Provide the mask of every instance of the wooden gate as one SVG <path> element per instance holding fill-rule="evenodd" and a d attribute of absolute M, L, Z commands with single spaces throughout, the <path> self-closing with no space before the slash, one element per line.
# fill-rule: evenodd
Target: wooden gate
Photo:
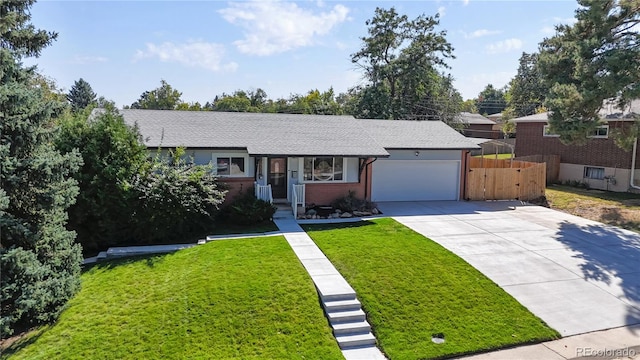
<path fill-rule="evenodd" d="M 493 159 L 470 158 L 469 167 L 466 179 L 467 183 L 466 190 L 466 199 L 471 200 L 511 200 L 515 199 L 525 201 L 531 200 L 544 195 L 545 191 L 546 174 L 546 165 L 542 163 L 543 164 L 520 161 Z"/>

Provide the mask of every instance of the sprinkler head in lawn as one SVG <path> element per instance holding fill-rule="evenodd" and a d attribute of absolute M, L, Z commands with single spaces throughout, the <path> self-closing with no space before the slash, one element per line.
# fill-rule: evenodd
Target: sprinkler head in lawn
<path fill-rule="evenodd" d="M 436 343 L 437 344 L 441 344 L 445 342 L 445 337 L 443 333 L 434 333 L 436 334 L 432 334 L 432 339 L 431 337 L 432 342 Z"/>

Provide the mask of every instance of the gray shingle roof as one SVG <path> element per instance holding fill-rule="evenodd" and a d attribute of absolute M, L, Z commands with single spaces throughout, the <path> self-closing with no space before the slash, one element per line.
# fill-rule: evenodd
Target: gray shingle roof
<path fill-rule="evenodd" d="M 386 149 L 438 149 L 442 150 L 447 149 L 474 149 L 479 148 L 475 143 L 441 121 L 420 121 L 398 120 L 376 120 L 367 119 L 363 120 L 358 120 L 367 133 Z"/>
<path fill-rule="evenodd" d="M 479 124 L 494 125 L 497 123 L 496 122 L 481 115 L 467 112 L 462 112 L 455 118 L 459 121 L 466 124 Z"/>
<path fill-rule="evenodd" d="M 293 156 L 316 155 L 352 156 L 389 156 L 385 148 L 456 149 L 476 148 L 475 144 L 468 142 L 465 137 L 441 122 L 425 121 L 357 120 L 350 116 L 249 113 L 240 113 L 197 111 L 140 110 L 120 110 L 126 122 L 131 125 L 137 124 L 143 137 L 145 145 L 149 147 L 171 147 L 184 146 L 190 148 L 246 149 L 252 155 L 284 155 Z"/>
<path fill-rule="evenodd" d="M 601 119 L 606 121 L 610 120 L 617 121 L 635 120 L 636 116 L 640 115 L 640 99 L 631 101 L 627 106 L 622 109 L 617 108 L 615 102 L 603 101 L 603 107 L 599 110 L 599 115 Z M 517 123 L 520 122 L 547 122 L 550 112 L 545 112 L 543 113 L 517 118 L 510 120 Z"/>

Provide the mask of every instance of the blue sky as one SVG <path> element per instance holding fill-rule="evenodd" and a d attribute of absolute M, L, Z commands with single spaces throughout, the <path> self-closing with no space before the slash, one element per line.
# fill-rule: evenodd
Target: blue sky
<path fill-rule="evenodd" d="M 454 47 L 455 60 L 449 60 L 456 87 L 466 99 L 475 97 L 489 82 L 501 88 L 515 75 L 521 53 L 536 51 L 539 41 L 554 34 L 554 24 L 572 23 L 577 3 L 573 1 L 487 1 L 471 0 L 449 1 L 195 1 L 40 1 L 32 7 L 32 21 L 36 27 L 58 32 L 58 40 L 37 59 L 26 59 L 25 64 L 36 63 L 43 74 L 54 79 L 66 92 L 78 78 L 85 78 L 98 94 L 115 101 L 119 107 L 134 102 L 142 92 L 159 87 L 161 78 L 183 93 L 182 101 L 204 103 L 225 92 L 261 88 L 273 99 L 306 93 L 312 89 L 326 90 L 332 86 L 337 94 L 363 82 L 361 75 L 350 61 L 350 55 L 361 47 L 360 38 L 367 35 L 365 21 L 373 16 L 376 7 L 395 7 L 398 13 L 414 18 L 421 14 L 441 14 L 439 30 L 447 30 L 447 39 Z"/>

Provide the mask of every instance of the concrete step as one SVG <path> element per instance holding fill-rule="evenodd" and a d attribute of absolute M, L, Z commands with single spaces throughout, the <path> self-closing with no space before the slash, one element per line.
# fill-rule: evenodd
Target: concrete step
<path fill-rule="evenodd" d="M 331 324 L 345 323 L 354 322 L 359 322 L 366 321 L 366 316 L 364 312 L 360 310 L 345 311 L 333 312 L 327 312 L 327 316 Z"/>
<path fill-rule="evenodd" d="M 370 332 L 371 328 L 370 324 L 366 321 L 357 322 L 339 323 L 331 324 L 335 336 L 344 335 L 366 334 Z"/>
<path fill-rule="evenodd" d="M 321 299 L 324 303 L 334 301 L 339 301 L 352 300 L 356 299 L 356 293 L 354 292 L 332 293 L 322 294 L 324 293 L 320 292 Z"/>
<path fill-rule="evenodd" d="M 278 208 L 274 214 L 273 217 L 274 219 L 279 218 L 284 218 L 293 217 L 293 209 L 289 206 L 286 207 L 278 206 Z"/>
<path fill-rule="evenodd" d="M 322 303 L 324 307 L 327 312 L 336 311 L 341 311 L 356 310 L 361 309 L 361 303 L 356 299 L 347 299 L 349 300 L 326 301 Z"/>
<path fill-rule="evenodd" d="M 103 251 L 99 253 L 96 258 L 96 261 L 101 261 L 107 259 L 108 256 L 107 251 Z"/>
<path fill-rule="evenodd" d="M 375 337 L 370 333 L 365 334 L 347 335 L 336 336 L 336 339 L 341 349 L 366 346 L 371 346 L 375 345 L 376 341 Z"/>

